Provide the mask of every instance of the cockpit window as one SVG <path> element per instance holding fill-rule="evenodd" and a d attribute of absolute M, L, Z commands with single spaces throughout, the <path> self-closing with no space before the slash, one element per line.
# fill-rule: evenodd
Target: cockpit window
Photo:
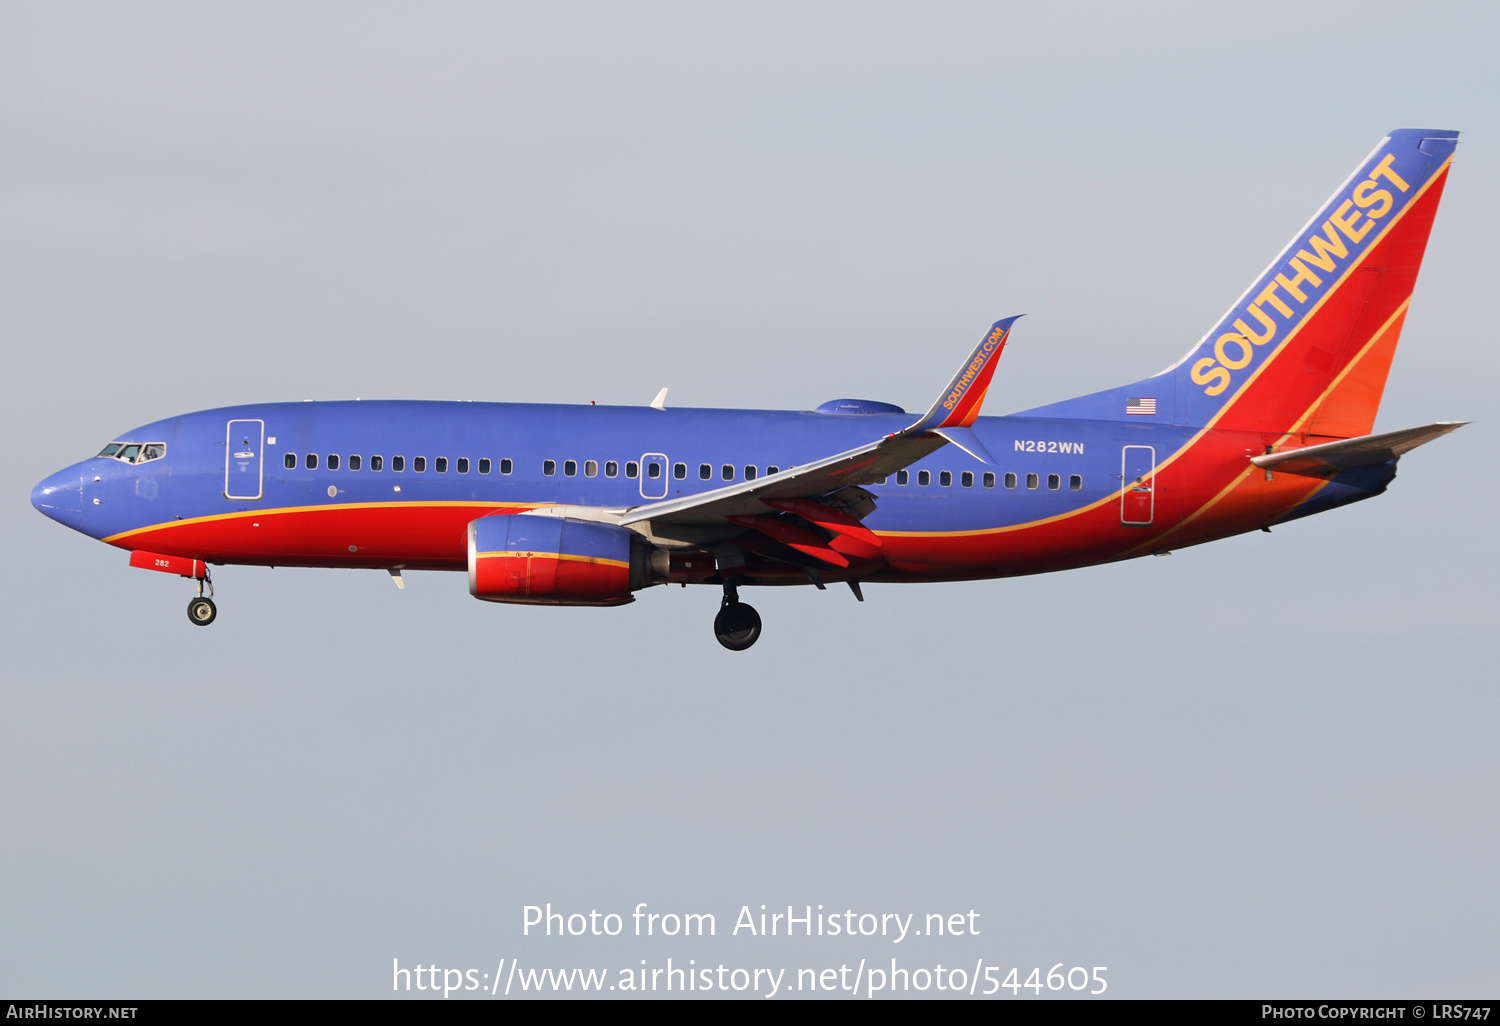
<path fill-rule="evenodd" d="M 98 454 L 98 458 L 113 458 L 128 463 L 136 464 L 163 458 L 165 454 L 165 443 L 131 443 L 113 442 L 108 445 Z"/>

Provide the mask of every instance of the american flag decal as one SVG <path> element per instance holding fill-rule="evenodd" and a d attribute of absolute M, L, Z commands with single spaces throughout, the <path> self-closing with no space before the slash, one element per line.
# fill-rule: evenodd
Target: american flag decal
<path fill-rule="evenodd" d="M 1146 397 L 1144 398 L 1126 398 L 1126 413 L 1130 415 L 1153 415 L 1157 413 L 1155 397 Z"/>

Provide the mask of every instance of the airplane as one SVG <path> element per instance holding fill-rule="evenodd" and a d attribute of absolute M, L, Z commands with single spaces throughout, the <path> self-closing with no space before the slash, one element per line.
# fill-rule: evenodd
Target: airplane
<path fill-rule="evenodd" d="M 1391 131 L 1187 356 L 1152 378 L 1006 416 L 978 416 L 1016 317 L 996 321 L 928 411 L 915 419 L 897 405 L 843 398 L 808 411 L 667 408 L 665 387 L 648 407 L 411 401 L 286 402 L 212 409 L 146 424 L 36 485 L 31 502 L 49 518 L 130 553 L 130 565 L 196 580 L 188 620 L 203 627 L 217 618 L 210 567 L 230 564 L 387 570 L 401 588 L 404 569 L 467 571 L 470 594 L 491 603 L 616 607 L 656 584 L 708 585 L 721 590 L 714 636 L 729 651 L 748 650 L 763 632 L 759 614 L 738 593 L 751 586 L 846 584 L 860 602 L 865 584 L 959 581 L 1035 574 L 1141 557 L 1262 529 L 1380 495 L 1405 453 L 1464 424 L 1450 421 L 1372 435 L 1374 421 L 1456 146 L 1456 131 Z"/>

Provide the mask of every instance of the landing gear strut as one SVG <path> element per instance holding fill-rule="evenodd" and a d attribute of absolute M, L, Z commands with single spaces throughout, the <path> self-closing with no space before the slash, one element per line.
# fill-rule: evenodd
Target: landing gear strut
<path fill-rule="evenodd" d="M 722 646 L 732 651 L 743 651 L 752 646 L 760 636 L 762 627 L 760 616 L 753 607 L 738 600 L 737 582 L 732 580 L 724 584 L 724 595 L 719 612 L 714 620 L 714 631 L 717 639 Z"/>
<path fill-rule="evenodd" d="M 199 626 L 206 626 L 212 623 L 216 617 L 216 606 L 211 597 L 206 598 L 203 593 L 205 584 L 207 584 L 210 596 L 212 595 L 212 583 L 207 574 L 205 565 L 205 576 L 198 579 L 198 594 L 188 603 L 187 614 L 190 622 Z"/>

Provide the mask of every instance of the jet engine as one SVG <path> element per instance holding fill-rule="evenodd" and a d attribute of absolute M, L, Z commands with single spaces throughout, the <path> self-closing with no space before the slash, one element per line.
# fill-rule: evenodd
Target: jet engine
<path fill-rule="evenodd" d="M 530 514 L 497 514 L 474 520 L 468 526 L 468 565 L 470 594 L 485 601 L 558 606 L 616 606 L 634 601 L 631 593 L 666 579 L 668 553 L 656 549 L 635 532 L 610 525 L 581 520 Z"/>

